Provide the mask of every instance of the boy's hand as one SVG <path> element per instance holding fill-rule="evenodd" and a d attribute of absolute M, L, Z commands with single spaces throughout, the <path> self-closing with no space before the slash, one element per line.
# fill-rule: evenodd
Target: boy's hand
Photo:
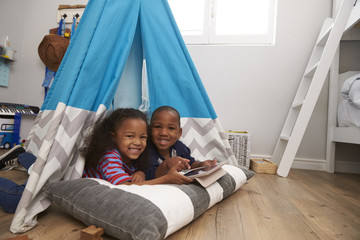
<path fill-rule="evenodd" d="M 217 160 L 215 159 L 213 160 L 197 161 L 193 162 L 191 166 L 191 168 L 196 168 L 200 167 L 211 166 L 215 164 L 217 164 Z"/>
<path fill-rule="evenodd" d="M 167 169 L 170 169 L 176 166 L 177 171 L 181 171 L 184 170 L 189 169 L 191 168 L 189 164 L 190 160 L 188 159 L 182 158 L 178 156 L 174 157 L 173 157 L 166 159 L 167 165 Z"/>
<path fill-rule="evenodd" d="M 131 179 L 131 182 L 141 182 L 145 181 L 145 173 L 141 171 L 138 171 L 134 173 L 131 177 L 132 181 Z"/>
<path fill-rule="evenodd" d="M 172 167 L 166 175 L 165 175 L 167 179 L 167 183 L 176 184 L 188 184 L 192 182 L 194 180 L 192 179 L 191 179 L 182 175 L 183 174 L 178 173 L 177 168 L 175 165 L 174 167 Z"/>
<path fill-rule="evenodd" d="M 213 160 L 209 160 L 203 161 L 201 165 L 204 166 L 211 166 L 216 164 L 217 162 L 217 160 L 215 159 Z"/>

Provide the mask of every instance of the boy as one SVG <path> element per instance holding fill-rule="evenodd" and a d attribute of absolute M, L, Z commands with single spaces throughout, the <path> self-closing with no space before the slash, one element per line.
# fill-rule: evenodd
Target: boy
<path fill-rule="evenodd" d="M 180 124 L 180 115 L 177 110 L 169 106 L 163 106 L 156 109 L 153 113 L 150 122 L 150 136 L 151 140 L 149 144 L 150 152 L 149 167 L 147 171 L 146 178 L 151 179 L 165 175 L 173 166 L 177 166 L 177 171 L 181 171 L 187 169 L 194 168 L 216 164 L 216 160 L 207 160 L 203 162 L 197 161 L 191 156 L 190 149 L 178 139 L 181 137 L 182 131 Z"/>
<path fill-rule="evenodd" d="M 2 208 L 4 212 L 11 213 L 15 213 L 18 204 L 24 191 L 26 183 L 22 184 L 18 184 L 8 179 L 0 177 L 0 208 Z M 0 156 L 0 169 L 5 168 L 9 168 L 8 170 L 13 168 L 24 169 L 28 170 L 35 161 L 36 157 L 30 153 L 25 152 L 25 149 L 20 145 L 16 145 L 10 150 L 4 154 Z"/>

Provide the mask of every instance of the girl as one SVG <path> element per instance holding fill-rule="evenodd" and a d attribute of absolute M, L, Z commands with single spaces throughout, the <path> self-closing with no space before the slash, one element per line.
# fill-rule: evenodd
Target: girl
<path fill-rule="evenodd" d="M 86 162 L 83 177 L 88 177 L 104 179 L 115 185 L 124 184 L 138 184 L 136 185 L 170 183 L 179 184 L 190 183 L 192 180 L 178 173 L 175 167 L 167 174 L 159 178 L 148 181 L 145 181 L 145 173 L 148 162 L 148 155 L 146 150 L 147 140 L 147 126 L 146 115 L 140 111 L 135 109 L 128 108 L 126 109 L 117 109 L 107 117 L 101 121 L 97 122 L 90 136 L 85 141 L 86 146 L 83 152 Z"/>

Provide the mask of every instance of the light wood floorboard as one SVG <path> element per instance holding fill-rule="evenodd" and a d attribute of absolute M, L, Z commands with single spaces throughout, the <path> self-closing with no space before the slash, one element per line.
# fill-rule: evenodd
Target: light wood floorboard
<path fill-rule="evenodd" d="M 360 175 L 348 174 L 332 174 L 325 172 L 292 169 L 288 177 L 284 178 L 275 175 L 261 174 L 256 175 L 238 191 L 214 206 L 194 221 L 168 237 L 169 240 L 231 240 L 235 239 L 258 240 L 275 240 L 289 239 L 293 240 L 314 239 L 360 239 Z M 52 205 L 49 209 L 39 215 L 38 219 L 39 223 L 35 228 L 26 233 L 30 239 L 70 239 L 79 239 L 81 229 L 87 227 L 61 210 L 58 206 Z M 13 215 L 5 213 L 0 210 L 0 240 L 20 235 L 9 232 L 10 223 Z M 24 182 L 27 176 L 26 172 L 14 170 L 10 171 L 0 171 L 0 177 L 5 177 L 20 183 Z M 103 239 L 113 239 L 105 234 Z"/>

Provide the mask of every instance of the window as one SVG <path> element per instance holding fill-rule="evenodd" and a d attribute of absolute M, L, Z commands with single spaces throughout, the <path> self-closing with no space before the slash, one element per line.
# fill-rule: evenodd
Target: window
<path fill-rule="evenodd" d="M 185 0 L 168 0 L 174 16 L 185 41 L 188 44 L 265 44 L 269 45 L 274 44 L 275 32 L 275 24 L 276 0 Z"/>

